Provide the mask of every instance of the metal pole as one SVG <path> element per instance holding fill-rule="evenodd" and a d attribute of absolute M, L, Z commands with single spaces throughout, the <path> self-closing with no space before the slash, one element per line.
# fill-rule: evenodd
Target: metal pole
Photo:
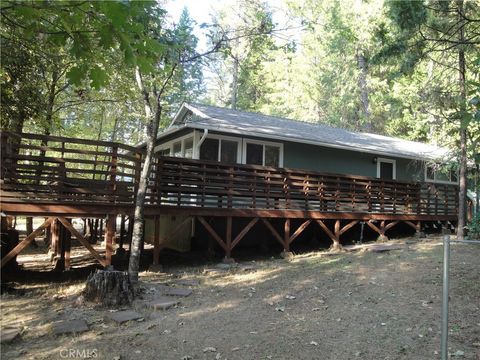
<path fill-rule="evenodd" d="M 449 296 L 449 273 L 450 251 L 450 236 L 445 234 L 443 238 L 444 242 L 444 248 L 443 271 L 443 292 L 442 309 L 441 350 L 441 360 L 448 360 L 448 318 Z"/>

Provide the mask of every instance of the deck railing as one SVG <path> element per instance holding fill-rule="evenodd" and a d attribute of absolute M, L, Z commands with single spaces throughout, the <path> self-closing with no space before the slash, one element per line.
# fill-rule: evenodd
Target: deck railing
<path fill-rule="evenodd" d="M 215 162 L 163 157 L 159 157 L 152 178 L 148 202 L 163 205 L 182 207 L 231 208 L 316 211 L 325 212 L 348 212 L 433 215 L 455 215 L 458 207 L 457 187 L 452 185 L 395 181 L 390 181 L 367 177 L 336 174 L 329 174 L 295 169 L 233 164 L 223 164 Z"/>
<path fill-rule="evenodd" d="M 44 203 L 78 202 L 85 203 L 115 203 L 132 204 L 135 193 L 135 185 L 140 173 L 141 159 L 142 155 L 140 149 L 112 142 L 87 140 L 53 136 L 48 136 L 33 134 L 18 134 L 1 132 L 1 202 Z"/>
<path fill-rule="evenodd" d="M 234 164 L 156 156 L 150 178 L 147 197 L 147 205 L 160 206 L 230 209 L 257 209 L 396 214 L 439 215 L 456 215 L 458 207 L 458 186 L 439 184 L 380 180 L 368 177 L 321 173 L 303 170 Z M 106 205 L 116 204 L 133 206 L 141 167 L 142 153 L 139 149 L 117 143 L 28 134 L 5 133 L 1 134 L 1 201 L 15 203 L 74 203 Z"/>

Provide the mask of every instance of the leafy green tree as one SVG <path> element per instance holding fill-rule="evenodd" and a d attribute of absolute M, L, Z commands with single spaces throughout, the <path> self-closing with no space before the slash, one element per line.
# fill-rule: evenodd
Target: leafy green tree
<path fill-rule="evenodd" d="M 456 132 L 457 144 L 460 172 L 460 177 L 458 230 L 457 234 L 458 238 L 463 238 L 466 216 L 467 167 L 468 130 L 470 126 L 476 126 L 476 120 L 467 107 L 469 88 L 469 73 L 473 81 L 478 73 L 478 68 L 472 60 L 478 59 L 480 39 L 480 35 L 477 30 L 479 2 L 475 1 L 466 2 L 458 1 L 440 1 L 422 2 L 408 1 L 400 2 L 392 1 L 388 2 L 389 15 L 397 26 L 395 35 L 391 37 L 391 42 L 384 49 L 388 55 L 396 52 L 399 56 L 403 49 L 414 47 L 416 52 L 406 55 L 402 54 L 404 59 L 403 65 L 407 70 L 417 68 L 427 59 L 438 74 L 440 78 L 437 82 L 431 97 L 433 107 L 437 112 L 436 116 L 441 122 L 442 133 L 449 133 Z M 452 83 L 457 85 L 452 89 Z"/>
<path fill-rule="evenodd" d="M 205 93 L 205 87 L 201 61 L 200 57 L 188 62 L 180 63 L 172 80 L 172 87 L 165 96 L 166 101 L 168 108 L 164 117 L 165 123 L 169 123 L 173 115 L 178 109 L 183 102 L 194 102 Z M 174 29 L 174 35 L 180 43 L 184 44 L 185 57 L 194 57 L 197 51 L 198 39 L 194 33 L 195 22 L 190 16 L 187 8 L 184 8 L 177 24 Z"/>
<path fill-rule="evenodd" d="M 221 52 L 211 57 L 210 71 L 216 75 L 213 89 L 214 95 L 213 102 L 236 109 L 259 111 L 267 101 L 267 97 L 271 90 L 266 80 L 265 69 L 265 64 L 273 59 L 272 54 L 276 47 L 272 37 L 274 26 L 271 12 L 266 3 L 258 0 L 241 0 L 234 5 L 222 8 L 213 20 L 215 26 L 227 35 L 229 40 L 225 45 Z"/>

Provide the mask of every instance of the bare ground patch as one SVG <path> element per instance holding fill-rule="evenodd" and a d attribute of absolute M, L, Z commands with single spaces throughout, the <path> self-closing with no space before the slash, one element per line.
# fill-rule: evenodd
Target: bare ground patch
<path fill-rule="evenodd" d="M 10 344 L 2 345 L 2 359 L 61 359 L 73 354 L 78 358 L 121 359 L 401 359 L 439 359 L 442 257 L 442 246 L 438 237 L 419 242 L 402 240 L 397 242 L 402 248 L 381 253 L 359 251 L 336 254 L 321 252 L 299 255 L 290 263 L 280 259 L 266 259 L 241 264 L 246 266 L 224 271 L 211 265 L 171 268 L 168 274 L 145 272 L 141 274 L 143 293 L 135 300 L 134 309 L 145 316 L 141 320 L 119 325 L 103 319 L 107 311 L 74 302 L 85 284 L 83 280 L 55 283 L 31 283 L 17 286 L 16 291 L 1 295 L 2 327 L 13 325 L 23 327 L 21 337 Z M 451 274 L 450 338 L 451 353 L 463 354 L 463 359 L 480 359 L 480 246 L 452 245 Z M 166 311 L 155 311 L 145 306 L 160 294 L 165 285 L 191 287 L 194 294 L 181 298 L 179 305 Z M 52 333 L 52 322 L 85 318 L 91 330 L 80 334 L 56 337 Z"/>

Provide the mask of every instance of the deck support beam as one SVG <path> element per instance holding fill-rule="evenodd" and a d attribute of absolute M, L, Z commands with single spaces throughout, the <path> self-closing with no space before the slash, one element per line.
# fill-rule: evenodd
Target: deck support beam
<path fill-rule="evenodd" d="M 289 237 L 288 242 L 289 245 L 309 226 L 312 221 L 311 219 L 308 219 L 300 225 L 294 233 Z"/>
<path fill-rule="evenodd" d="M 85 246 L 94 257 L 101 265 L 105 267 L 107 266 L 106 262 L 101 256 L 83 236 L 77 231 L 67 219 L 63 217 L 59 217 L 58 219 L 71 234 L 81 243 Z"/>
<path fill-rule="evenodd" d="M 324 222 L 323 220 L 316 220 L 316 221 L 329 237 L 333 243 L 331 247 L 332 250 L 338 250 L 343 248 L 340 242 L 340 236 L 353 227 L 361 220 L 353 220 L 346 224 L 345 226 L 341 227 L 341 223 L 340 220 L 336 220 L 334 226 L 334 231 L 332 232 Z"/>
<path fill-rule="evenodd" d="M 259 218 L 253 218 L 247 225 L 247 226 L 242 229 L 240 233 L 236 236 L 232 243 L 231 247 L 233 251 L 233 249 L 243 238 L 257 222 L 258 222 Z"/>
<path fill-rule="evenodd" d="M 218 244 L 222 247 L 225 252 L 227 252 L 227 247 L 224 241 L 223 240 L 212 227 L 202 216 L 198 216 L 198 219 L 200 222 L 205 228 L 212 238 L 216 240 Z"/>
<path fill-rule="evenodd" d="M 16 256 L 30 244 L 38 235 L 54 221 L 55 217 L 50 217 L 43 222 L 37 229 L 30 234 L 22 241 L 9 252 L 6 256 L 1 259 L 1 263 L 0 268 L 1 268 L 13 258 Z"/>
<path fill-rule="evenodd" d="M 394 221 L 390 222 L 392 223 L 386 224 L 386 220 L 384 220 L 380 221 L 380 226 L 376 226 L 371 220 L 365 223 L 373 230 L 379 234 L 379 240 L 384 241 L 388 241 L 388 237 L 386 235 L 386 231 L 387 231 L 392 228 L 400 222 L 399 220 Z M 412 226 L 417 230 L 417 226 L 412 223 L 408 222 Z"/>
<path fill-rule="evenodd" d="M 271 224 L 267 218 L 261 218 L 262 221 L 265 225 L 270 231 L 276 240 L 283 246 L 284 246 L 284 242 L 281 236 Z"/>
<path fill-rule="evenodd" d="M 418 221 L 415 223 L 411 221 L 404 221 L 405 223 L 414 229 L 416 233 L 415 235 L 419 238 L 425 238 L 425 234 L 422 230 L 421 221 Z"/>

